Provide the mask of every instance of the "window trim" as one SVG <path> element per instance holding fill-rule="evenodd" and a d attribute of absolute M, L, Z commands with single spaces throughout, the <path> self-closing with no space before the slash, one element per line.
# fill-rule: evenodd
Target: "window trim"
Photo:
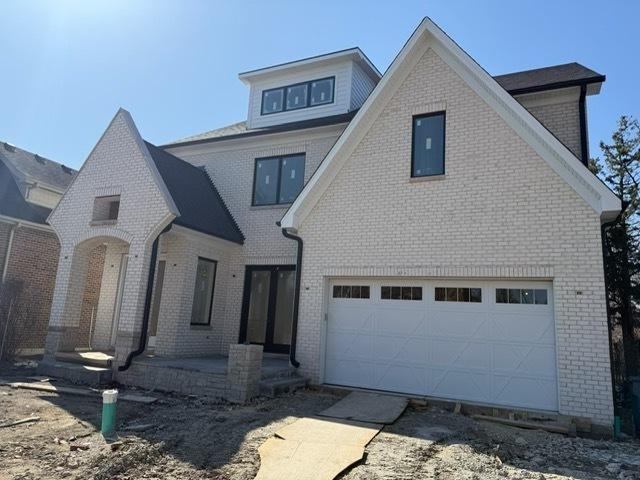
<path fill-rule="evenodd" d="M 295 83 L 273 88 L 267 89 L 261 91 L 261 116 L 271 115 L 275 114 L 295 111 L 324 106 L 335 103 L 335 97 L 336 75 Z M 331 101 L 311 105 L 311 95 L 312 83 L 323 81 L 325 80 L 332 80 L 332 90 Z M 298 86 L 305 85 L 307 86 L 306 106 L 302 107 L 287 109 L 287 90 L 292 87 Z M 283 99 L 282 104 L 282 110 L 270 112 L 265 112 L 264 95 L 269 92 L 277 91 L 278 90 L 282 90 Z"/>
<path fill-rule="evenodd" d="M 438 111 L 422 114 L 413 115 L 411 121 L 411 132 L 412 136 L 411 143 L 411 163 L 410 178 L 415 179 L 413 178 L 443 177 L 446 173 L 446 109 Z M 442 172 L 438 173 L 421 175 L 414 175 L 415 155 L 415 121 L 419 119 L 432 117 L 442 115 L 443 119 L 443 149 Z"/>
<path fill-rule="evenodd" d="M 196 282 L 197 280 L 197 267 L 200 260 L 211 263 L 215 264 L 211 293 L 211 298 L 209 304 L 209 313 L 206 323 L 193 323 L 193 309 L 195 302 L 195 284 L 194 287 L 194 293 L 192 301 L 192 310 L 190 318 L 190 326 L 195 327 L 206 327 L 211 325 L 211 318 L 213 314 L 213 302 L 215 294 L 216 281 L 218 270 L 218 261 L 208 258 L 200 256 L 197 256 L 196 267 Z"/>
<path fill-rule="evenodd" d="M 254 158 L 254 170 L 252 190 L 252 194 L 251 207 L 262 207 L 284 205 L 289 205 L 294 202 L 279 202 L 281 185 L 282 167 L 283 159 L 302 156 L 304 161 L 303 163 L 304 167 L 302 175 L 303 175 L 303 189 L 304 187 L 304 176 L 306 168 L 306 152 L 297 153 L 277 156 L 260 157 Z M 276 201 L 273 203 L 263 203 L 257 204 L 255 198 L 258 162 L 265 160 L 272 160 L 277 158 L 278 162 L 278 171 L 276 189 Z"/>

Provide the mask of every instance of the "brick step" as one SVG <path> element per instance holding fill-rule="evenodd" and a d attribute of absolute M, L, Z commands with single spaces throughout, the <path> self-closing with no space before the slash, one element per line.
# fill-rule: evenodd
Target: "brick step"
<path fill-rule="evenodd" d="M 75 363 L 56 361 L 51 362 L 45 361 L 40 361 L 36 370 L 38 374 L 44 376 L 60 378 L 67 380 L 73 383 L 97 387 L 110 384 L 112 380 L 112 370 L 109 368 L 82 365 Z"/>
<path fill-rule="evenodd" d="M 260 382 L 260 394 L 270 397 L 274 397 L 279 394 L 294 391 L 299 388 L 303 388 L 308 384 L 308 379 L 295 375 L 283 378 L 275 378 L 265 379 Z"/>

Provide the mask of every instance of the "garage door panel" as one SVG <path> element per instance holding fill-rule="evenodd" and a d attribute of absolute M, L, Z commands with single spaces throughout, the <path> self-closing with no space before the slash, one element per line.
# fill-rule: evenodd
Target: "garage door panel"
<path fill-rule="evenodd" d="M 520 345 L 493 345 L 495 370 L 503 372 L 521 372 L 525 371 L 537 375 L 550 375 L 555 376 L 555 350 L 552 346 Z"/>
<path fill-rule="evenodd" d="M 437 281 L 406 279 L 402 282 L 361 279 L 357 283 L 370 284 L 372 299 L 329 299 L 328 320 L 326 337 L 325 382 L 334 384 L 500 405 L 549 410 L 557 410 L 557 392 L 555 338 L 551 285 L 543 282 Z M 496 288 L 546 288 L 548 293 L 549 305 L 496 303 Z M 474 303 L 447 297 L 447 301 L 435 300 L 435 287 L 482 288 L 482 302 Z M 399 284 L 423 287 L 420 300 L 390 300 L 381 298 L 381 286 Z"/>
<path fill-rule="evenodd" d="M 491 327 L 488 314 L 481 312 L 463 312 L 457 311 L 449 312 L 445 310 L 433 310 L 429 316 L 429 334 L 433 336 L 442 337 L 477 338 L 490 338 L 491 334 Z"/>
<path fill-rule="evenodd" d="M 381 336 L 387 335 L 404 337 L 409 336 L 419 336 L 424 337 L 425 333 L 425 326 L 426 314 L 424 311 L 408 310 L 396 310 L 386 308 L 375 311 L 375 325 L 376 333 Z"/>
<path fill-rule="evenodd" d="M 534 341 L 550 344 L 555 343 L 555 338 L 554 323 L 549 312 L 547 316 L 535 315 L 529 315 L 518 312 L 502 312 L 500 306 L 497 307 L 498 312 L 493 315 L 492 330 L 492 337 L 498 339 L 504 339 L 529 342 Z M 533 306 L 530 308 L 537 308 Z"/>
<path fill-rule="evenodd" d="M 481 371 L 470 371 L 466 369 L 450 368 L 446 369 L 432 368 L 432 384 L 429 395 L 439 397 L 473 401 L 487 403 L 491 403 L 492 399 L 491 390 L 491 378 L 489 374 Z"/>
<path fill-rule="evenodd" d="M 526 377 L 516 377 L 512 376 L 504 377 L 497 376 L 493 377 L 496 390 L 495 403 L 509 405 L 514 405 L 529 408 L 552 410 L 557 409 L 556 395 L 556 383 L 555 379 L 545 379 Z"/>
<path fill-rule="evenodd" d="M 424 347 L 424 338 L 391 337 L 375 337 L 373 341 L 373 350 L 381 361 L 400 361 L 425 363 L 427 359 L 427 352 Z"/>
<path fill-rule="evenodd" d="M 421 365 L 413 366 L 397 363 L 392 364 L 378 364 L 375 373 L 375 382 L 373 388 L 381 390 L 419 394 L 425 390 L 426 384 L 424 373 L 424 367 Z"/>
<path fill-rule="evenodd" d="M 437 366 L 446 366 L 450 365 L 460 367 L 467 367 L 472 368 L 476 367 L 487 368 L 491 368 L 491 352 L 486 342 L 477 342 L 448 340 L 434 341 L 430 341 L 430 364 Z"/>
<path fill-rule="evenodd" d="M 360 335 L 356 333 L 347 333 L 345 332 L 328 336 L 327 351 L 328 358 L 339 358 L 344 357 L 370 359 L 373 354 L 373 337 L 369 335 Z"/>

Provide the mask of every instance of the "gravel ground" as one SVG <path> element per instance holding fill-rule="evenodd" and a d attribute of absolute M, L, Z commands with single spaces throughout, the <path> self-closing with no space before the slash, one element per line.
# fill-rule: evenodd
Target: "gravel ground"
<path fill-rule="evenodd" d="M 259 399 L 244 407 L 212 402 L 204 398 L 163 396 L 152 406 L 126 402 L 118 403 L 118 430 L 121 437 L 114 447 L 104 441 L 99 433 L 100 399 L 14 389 L 0 385 L 0 424 L 37 414 L 41 421 L 0 429 L 0 479 L 94 479 L 98 480 L 205 479 L 253 479 L 259 467 L 258 447 L 280 427 L 306 415 L 312 415 L 336 402 L 338 396 L 306 390 L 274 399 Z M 538 479 L 640 479 L 640 444 L 633 441 L 618 442 L 571 438 L 556 434 L 518 429 L 475 420 L 434 407 L 410 408 L 396 423 L 387 427 L 368 445 L 364 461 L 340 475 L 340 479 Z M 12 381 L 24 381 L 25 371 L 1 374 Z"/>

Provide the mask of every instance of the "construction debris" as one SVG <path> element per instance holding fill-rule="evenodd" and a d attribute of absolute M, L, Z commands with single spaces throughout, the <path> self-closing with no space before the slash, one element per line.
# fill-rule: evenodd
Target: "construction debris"
<path fill-rule="evenodd" d="M 38 382 L 39 383 L 12 382 L 8 384 L 13 388 L 17 388 L 41 391 L 52 393 L 77 395 L 80 396 L 99 397 L 101 392 L 94 390 L 81 388 L 56 386 Z M 123 394 L 118 397 L 119 400 L 148 404 L 154 403 L 158 399 L 155 397 L 133 394 Z"/>
<path fill-rule="evenodd" d="M 529 421 L 518 420 L 482 415 L 472 415 L 472 418 L 476 420 L 487 421 L 524 429 L 543 430 L 548 432 L 576 436 L 576 431 L 575 426 L 571 425 L 566 425 L 555 423 L 548 423 Z"/>
<path fill-rule="evenodd" d="M 25 418 L 16 421 L 0 424 L 0 428 L 5 428 L 23 424 L 28 423 L 36 422 L 40 420 L 40 417 L 36 416 Z"/>

